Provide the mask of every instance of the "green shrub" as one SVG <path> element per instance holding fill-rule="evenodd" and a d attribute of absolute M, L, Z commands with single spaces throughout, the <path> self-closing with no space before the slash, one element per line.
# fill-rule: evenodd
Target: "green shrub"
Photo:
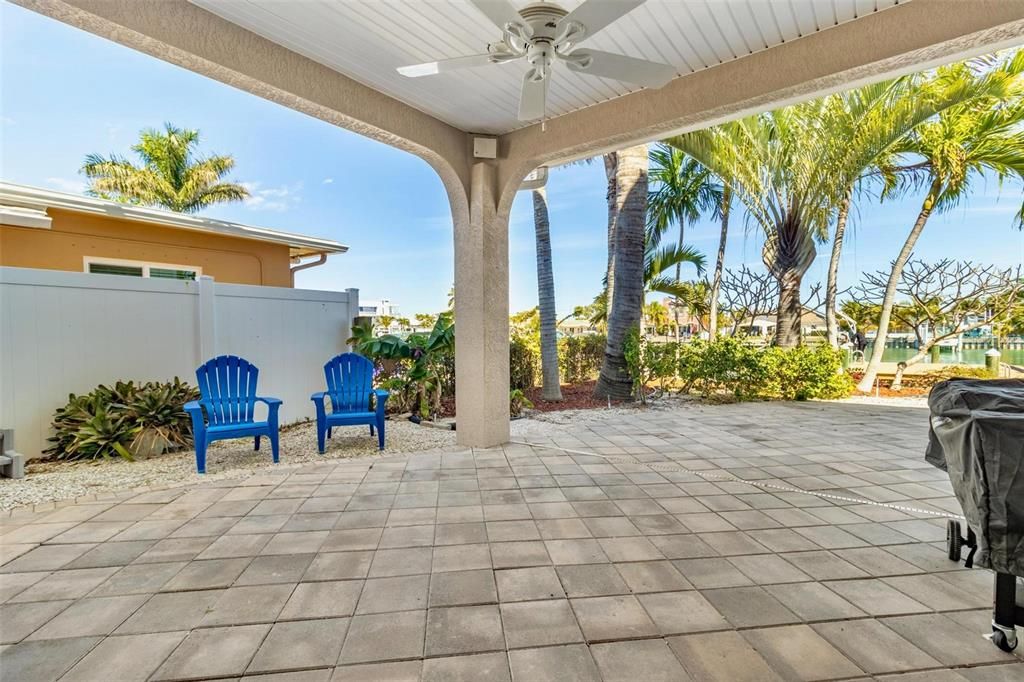
<path fill-rule="evenodd" d="M 69 395 L 68 403 L 56 411 L 52 424 L 55 434 L 49 439 L 53 444 L 43 452 L 58 459 L 104 459 L 118 457 L 129 459 L 147 456 L 190 445 L 192 441 L 191 422 L 184 410 L 184 403 L 200 398 L 197 389 L 175 378 L 173 382 L 149 382 L 139 385 L 129 382 L 116 382 L 112 388 L 102 385 L 82 396 Z"/>
<path fill-rule="evenodd" d="M 576 384 L 595 379 L 599 373 L 604 359 L 606 340 L 605 335 L 588 334 L 578 336 L 564 337 L 558 341 L 559 363 L 562 380 L 568 383 Z"/>
<path fill-rule="evenodd" d="M 510 415 L 513 417 L 521 416 L 526 409 L 532 409 L 534 405 L 526 396 L 521 389 L 512 389 L 509 394 L 510 406 Z"/>
<path fill-rule="evenodd" d="M 510 354 L 510 385 L 513 390 L 517 389 L 524 391 L 534 387 L 539 377 L 540 362 L 539 357 L 539 350 L 521 336 L 515 334 L 510 340 L 509 350 Z"/>
<path fill-rule="evenodd" d="M 831 399 L 849 396 L 853 387 L 850 376 L 842 371 L 842 352 L 826 344 L 821 344 L 814 347 L 806 346 L 784 349 L 773 347 L 761 351 L 766 381 L 762 391 L 766 397 L 781 398 L 785 400 Z"/>
<path fill-rule="evenodd" d="M 723 337 L 713 342 L 696 340 L 682 346 L 679 353 L 678 372 L 685 392 L 696 388 L 703 396 L 723 390 L 742 400 L 758 397 L 765 380 L 765 367 L 760 358 L 760 350 L 744 340 L 731 337 Z"/>
<path fill-rule="evenodd" d="M 633 328 L 626 337 L 624 345 L 624 355 L 628 371 L 633 380 L 635 394 L 643 401 L 647 400 L 644 388 L 653 382 L 657 382 L 662 391 L 667 390 L 676 377 L 679 344 L 671 342 L 667 343 L 654 343 L 640 337 L 638 328 Z"/>

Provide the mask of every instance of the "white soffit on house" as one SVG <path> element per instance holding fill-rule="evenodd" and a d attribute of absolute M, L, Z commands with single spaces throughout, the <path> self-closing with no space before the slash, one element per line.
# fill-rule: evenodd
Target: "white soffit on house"
<path fill-rule="evenodd" d="M 308 0 L 285 2 L 278 0 L 189 0 L 194 4 L 465 131 L 500 135 L 525 125 L 516 119 L 526 61 L 444 73 L 424 78 L 406 78 L 395 70 L 399 66 L 487 52 L 487 43 L 498 41 L 501 32 L 468 0 Z M 648 0 L 581 46 L 669 64 L 685 75 L 779 45 L 911 0 Z M 570 72 L 559 63 L 554 70 L 546 103 L 549 118 L 606 101 L 640 89 L 622 82 Z M 571 12 L 582 0 L 559 0 L 556 4 Z M 509 0 L 518 10 L 532 3 L 528 0 Z"/>
<path fill-rule="evenodd" d="M 54 208 L 189 230 L 213 233 L 289 245 L 292 258 L 319 254 L 345 253 L 349 247 L 336 241 L 203 217 L 144 207 L 128 205 L 96 198 L 53 191 L 45 189 L 0 182 L 0 224 L 24 227 L 49 228 L 52 220 L 46 209 Z"/>

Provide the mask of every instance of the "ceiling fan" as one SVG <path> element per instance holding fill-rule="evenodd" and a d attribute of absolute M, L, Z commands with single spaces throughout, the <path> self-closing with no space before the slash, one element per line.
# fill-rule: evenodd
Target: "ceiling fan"
<path fill-rule="evenodd" d="M 530 67 L 524 76 L 518 115 L 519 120 L 527 121 L 545 117 L 547 91 L 553 66 L 557 60 L 562 60 L 570 71 L 609 78 L 650 88 L 661 88 L 677 75 L 676 69 L 668 65 L 597 50 L 578 48 L 579 43 L 591 37 L 643 3 L 646 0 L 587 0 L 571 12 L 549 2 L 534 3 L 518 11 L 506 0 L 470 0 L 485 16 L 502 30 L 501 41 L 488 44 L 487 53 L 400 67 L 397 71 L 406 77 L 421 77 L 460 69 L 507 63 L 525 58 Z"/>

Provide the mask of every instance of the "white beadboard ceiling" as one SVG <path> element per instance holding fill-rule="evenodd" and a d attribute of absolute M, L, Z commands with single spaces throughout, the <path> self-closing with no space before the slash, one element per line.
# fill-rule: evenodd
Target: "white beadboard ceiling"
<path fill-rule="evenodd" d="M 463 130 L 498 135 L 523 126 L 516 116 L 525 61 L 410 79 L 395 72 L 397 66 L 487 52 L 486 45 L 499 39 L 500 31 L 467 0 L 190 0 L 194 4 Z M 670 64 L 681 76 L 764 50 L 911 0 L 649 0 L 586 42 L 584 46 Z M 548 117 L 554 117 L 627 94 L 640 88 L 623 82 L 573 73 L 558 63 L 548 93 Z M 570 12 L 583 0 L 562 0 L 557 3 Z M 517 9 L 531 4 L 531 0 L 509 0 Z"/>

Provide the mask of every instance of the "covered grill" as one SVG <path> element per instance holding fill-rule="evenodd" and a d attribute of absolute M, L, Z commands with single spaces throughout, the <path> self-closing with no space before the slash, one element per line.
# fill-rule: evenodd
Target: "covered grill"
<path fill-rule="evenodd" d="M 995 608 L 992 640 L 1001 648 L 1008 651 L 1016 647 L 1015 624 L 1024 624 L 1024 609 L 1016 605 L 1016 577 L 1024 577 L 1024 380 L 989 380 L 954 379 L 935 385 L 929 396 L 930 430 L 926 461 L 948 472 L 956 496 L 962 507 L 969 528 L 966 538 L 961 537 L 960 523 L 949 521 L 948 541 L 950 559 L 959 560 L 962 545 L 970 547 L 967 563 L 991 569 L 996 573 Z"/>

